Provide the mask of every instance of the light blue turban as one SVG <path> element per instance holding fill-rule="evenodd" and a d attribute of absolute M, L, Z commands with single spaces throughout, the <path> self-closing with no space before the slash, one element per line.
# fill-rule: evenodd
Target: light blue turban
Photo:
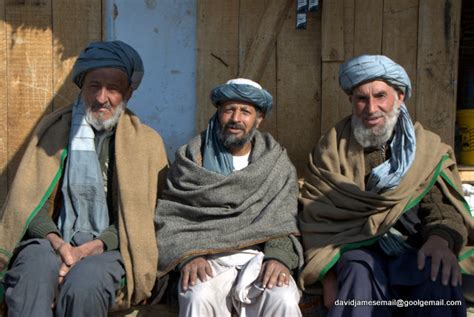
<path fill-rule="evenodd" d="M 136 50 L 129 45 L 121 41 L 109 41 L 105 42 L 93 42 L 82 52 L 76 61 L 73 70 L 73 82 L 80 88 L 82 88 L 83 81 L 87 72 L 94 69 L 101 68 L 106 68 L 110 67 L 119 69 L 123 71 L 128 75 L 129 83 L 134 90 L 139 86 L 144 74 L 144 67 L 140 56 Z"/>
<path fill-rule="evenodd" d="M 386 56 L 380 55 L 362 55 L 349 60 L 341 65 L 339 72 L 339 83 L 341 87 L 347 94 L 351 94 L 353 89 L 357 86 L 364 83 L 375 80 L 381 80 L 386 82 L 392 86 L 401 90 L 405 95 L 405 101 L 409 99 L 411 95 L 411 82 L 404 68 Z"/>
<path fill-rule="evenodd" d="M 225 84 L 215 87 L 211 92 L 210 98 L 212 102 L 216 107 L 227 101 L 240 101 L 249 103 L 253 105 L 263 112 L 265 116 L 271 111 L 273 103 L 272 95 L 264 89 L 257 83 L 248 79 L 240 78 L 230 80 Z"/>

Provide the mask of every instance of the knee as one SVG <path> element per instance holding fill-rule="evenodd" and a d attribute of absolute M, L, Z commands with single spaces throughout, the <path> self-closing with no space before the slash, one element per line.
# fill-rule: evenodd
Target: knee
<path fill-rule="evenodd" d="M 198 306 L 211 307 L 215 303 L 215 299 L 216 295 L 214 290 L 208 287 L 205 287 L 205 283 L 201 283 L 189 288 L 186 292 L 180 291 L 179 296 L 180 306 L 185 305 L 194 306 Z"/>
<path fill-rule="evenodd" d="M 345 280 L 350 279 L 363 280 L 367 280 L 371 278 L 371 271 L 369 267 L 365 264 L 361 262 L 355 261 L 342 261 L 338 267 L 338 279 L 342 279 Z"/>
<path fill-rule="evenodd" d="M 271 289 L 266 289 L 268 301 L 276 305 L 283 305 L 289 308 L 293 308 L 298 306 L 299 301 L 300 297 L 298 289 L 296 285 L 291 283 L 287 286 L 279 287 L 274 287 Z"/>
<path fill-rule="evenodd" d="M 32 275 L 32 276 L 44 279 L 46 277 L 53 276 L 57 278 L 60 262 L 59 258 L 55 253 L 50 244 L 47 240 L 38 240 L 38 243 L 32 243 L 25 246 L 18 254 L 13 262 L 12 269 L 16 267 L 21 267 L 22 269 L 23 275 Z"/>

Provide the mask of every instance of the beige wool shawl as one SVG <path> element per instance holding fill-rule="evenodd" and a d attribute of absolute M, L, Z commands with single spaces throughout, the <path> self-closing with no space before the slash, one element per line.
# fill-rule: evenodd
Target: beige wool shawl
<path fill-rule="evenodd" d="M 131 112 L 127 110 L 120 118 L 116 129 L 115 146 L 117 201 L 117 209 L 119 240 L 119 248 L 124 261 L 126 273 L 126 289 L 117 300 L 118 307 L 123 308 L 145 301 L 150 295 L 155 282 L 158 258 L 153 221 L 159 187 L 165 180 L 167 165 L 167 157 L 161 137 L 152 129 L 144 124 Z M 6 201 L 0 213 L 0 270 L 3 278 L 8 263 L 15 248 L 23 237 L 30 222 L 48 199 L 52 200 L 63 172 L 69 136 L 72 107 L 66 107 L 46 116 L 37 126 L 27 147 L 10 190 Z"/>
<path fill-rule="evenodd" d="M 414 124 L 417 144 L 415 160 L 407 173 L 396 188 L 377 193 L 365 191 L 365 174 L 364 151 L 353 137 L 350 116 L 340 122 L 325 135 L 321 139 L 311 155 L 300 200 L 304 207 L 299 220 L 305 252 L 305 266 L 300 276 L 299 282 L 302 287 L 308 287 L 322 279 L 330 268 L 336 263 L 343 252 L 373 243 L 393 226 L 404 212 L 417 204 L 437 181 L 443 192 L 462 216 L 468 231 L 468 247 L 464 247 L 460 254 L 459 259 L 463 272 L 474 274 L 474 267 L 472 246 L 474 241 L 474 220 L 462 195 L 461 183 L 451 148 L 440 140 L 439 136 L 424 129 L 419 123 Z"/>

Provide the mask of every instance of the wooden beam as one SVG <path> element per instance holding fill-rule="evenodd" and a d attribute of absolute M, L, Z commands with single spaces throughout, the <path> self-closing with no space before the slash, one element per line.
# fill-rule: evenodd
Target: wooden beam
<path fill-rule="evenodd" d="M 343 61 L 344 59 L 344 0 L 333 0 L 324 2 L 324 6 L 322 12 L 321 39 L 322 37 L 321 49 L 322 61 Z"/>
<path fill-rule="evenodd" d="M 343 26 L 344 32 L 344 59 L 346 60 L 354 56 L 354 38 L 355 8 L 355 0 L 344 0 L 343 6 L 344 16 Z"/>
<path fill-rule="evenodd" d="M 23 155 L 27 140 L 34 126 L 43 115 L 51 111 L 52 87 L 52 59 L 51 0 L 33 1 L 18 1 L 8 0 L 6 4 L 7 44 L 8 88 L 8 96 L 6 100 L 8 107 L 8 156 L 9 160 L 8 167 L 8 178 L 10 184 L 15 174 L 19 161 Z"/>
<path fill-rule="evenodd" d="M 348 96 L 344 92 L 339 85 L 339 69 L 342 62 L 322 62 L 322 96 L 321 119 L 321 134 L 326 133 L 328 129 L 333 126 L 343 118 L 350 114 L 352 110 L 351 105 L 348 100 Z"/>
<path fill-rule="evenodd" d="M 101 8 L 102 4 L 102 0 L 77 0 L 75 1 L 53 1 L 52 14 L 53 36 L 53 90 L 54 88 L 53 109 L 68 105 L 74 101 L 78 95 L 79 89 L 72 81 L 72 70 L 74 63 L 80 52 L 86 47 L 89 42 L 101 40 L 102 31 L 102 12 Z"/>
<path fill-rule="evenodd" d="M 417 86 L 417 92 L 416 117 L 425 127 L 440 135 L 443 141 L 454 146 L 454 129 L 456 109 L 457 78 L 461 4 L 461 0 L 452 0 L 448 1 L 438 0 L 420 0 L 419 14 L 418 41 Z"/>
<path fill-rule="evenodd" d="M 229 0 L 225 1 L 217 0 L 209 0 L 207 1 L 198 1 L 197 9 L 198 13 L 197 20 L 197 73 L 196 77 L 197 93 L 197 117 L 196 127 L 198 132 L 206 127 L 209 119 L 215 111 L 215 109 L 209 99 L 209 94 L 212 88 L 228 80 L 237 76 L 238 62 L 238 36 L 239 4 L 239 0 Z"/>
<path fill-rule="evenodd" d="M 419 0 L 384 0 L 383 31 L 383 42 L 382 53 L 386 55 L 404 67 L 410 78 L 413 90 L 416 91 L 417 50 L 418 40 L 418 10 Z M 416 120 L 416 95 L 413 95 L 407 103 L 407 107 L 413 120 Z"/>
<path fill-rule="evenodd" d="M 377 0 L 355 0 L 355 23 L 354 46 L 354 55 L 367 54 L 380 54 L 382 46 L 383 8 L 383 1 Z"/>
<path fill-rule="evenodd" d="M 8 134 L 7 127 L 8 105 L 6 101 L 8 94 L 7 87 L 8 89 L 7 72 L 7 55 L 6 34 L 5 11 L 5 2 L 0 0 L 0 100 L 3 100 L 0 104 L 0 168 L 1 172 L 0 177 L 0 206 L 2 206 L 7 195 L 8 189 L 8 145 Z"/>
<path fill-rule="evenodd" d="M 310 152 L 319 139 L 320 135 L 321 89 L 321 13 L 319 12 L 309 15 L 307 30 L 295 30 L 295 10 L 289 10 L 285 23 L 279 35 L 277 42 L 277 78 L 278 112 L 277 124 L 278 128 L 278 140 L 288 151 L 290 158 L 296 167 L 299 175 L 303 175 Z"/>
<path fill-rule="evenodd" d="M 259 28 L 260 21 L 262 21 L 267 11 L 265 9 L 271 0 L 258 1 L 252 0 L 240 0 L 239 31 L 239 69 L 243 69 L 249 51 L 254 44 L 255 34 L 255 30 Z M 276 39 L 271 43 L 272 47 L 268 52 L 268 56 L 265 62 L 266 66 L 258 81 L 262 86 L 272 94 L 274 106 L 271 113 L 263 121 L 259 129 L 270 133 L 276 138 L 278 138 L 277 122 L 278 108 L 278 104 L 276 88 Z M 243 74 L 239 75 L 243 77 L 247 76 Z M 250 77 L 250 79 L 256 80 L 258 79 Z"/>
<path fill-rule="evenodd" d="M 252 79 L 256 81 L 260 81 L 263 75 L 267 62 L 274 51 L 276 39 L 280 31 L 288 11 L 293 1 L 283 0 L 272 0 L 267 4 L 254 37 L 245 57 L 245 61 L 239 72 L 239 76 Z"/>

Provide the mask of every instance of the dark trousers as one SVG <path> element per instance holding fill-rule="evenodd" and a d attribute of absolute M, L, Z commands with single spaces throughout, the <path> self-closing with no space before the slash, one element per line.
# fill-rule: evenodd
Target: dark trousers
<path fill-rule="evenodd" d="M 21 244 L 10 269 L 5 276 L 5 300 L 7 305 L 9 317 L 18 316 L 66 316 L 70 317 L 89 316 L 107 316 L 107 312 L 113 305 L 115 301 L 115 293 L 120 289 L 120 281 L 125 275 L 122 258 L 118 251 L 111 251 L 95 256 L 86 257 L 70 269 L 62 284 L 58 287 L 58 280 L 60 261 L 48 240 L 40 239 L 31 239 Z M 54 302 L 56 309 L 51 309 Z"/>
<path fill-rule="evenodd" d="M 431 261 L 427 261 L 422 271 L 417 270 L 417 250 L 410 250 L 397 257 L 387 257 L 377 246 L 344 252 L 335 268 L 338 280 L 339 291 L 337 297 L 338 301 L 329 312 L 328 317 L 344 317 L 351 316 L 355 317 L 380 316 L 386 317 L 395 316 L 421 316 L 425 317 L 432 316 L 466 316 L 466 307 L 463 297 L 461 287 L 445 286 L 441 284 L 441 273 L 435 282 L 430 280 Z M 366 305 L 354 306 L 352 300 L 369 300 L 384 301 L 398 300 L 399 305 Z M 439 301 L 437 303 L 444 301 L 444 305 L 423 305 L 429 300 Z M 460 301 L 461 305 L 447 306 L 446 301 L 456 300 Z M 344 301 L 351 304 L 343 305 Z"/>

